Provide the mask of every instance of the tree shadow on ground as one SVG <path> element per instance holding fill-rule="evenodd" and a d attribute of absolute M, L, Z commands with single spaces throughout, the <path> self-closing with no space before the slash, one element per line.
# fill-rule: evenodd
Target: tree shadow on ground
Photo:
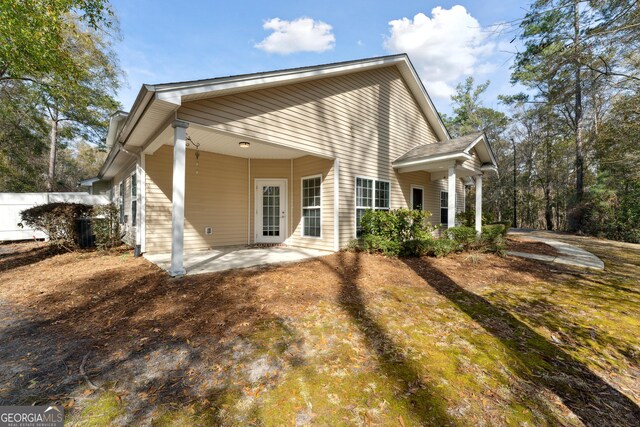
<path fill-rule="evenodd" d="M 27 251 L 12 251 L 8 253 L 0 254 L 0 272 L 11 270 L 28 265 L 35 264 L 56 255 L 64 252 L 64 250 L 51 246 L 44 242 L 41 246 L 34 247 Z"/>
<path fill-rule="evenodd" d="M 633 401 L 599 377 L 581 362 L 548 341 L 504 309 L 497 307 L 484 298 L 462 287 L 435 266 L 429 258 L 404 259 L 405 264 L 414 270 L 426 283 L 474 320 L 488 332 L 501 341 L 512 354 L 526 369 L 518 369 L 520 376 L 524 379 L 554 392 L 563 402 L 586 426 L 624 426 L 639 425 L 640 409 Z"/>
<path fill-rule="evenodd" d="M 447 413 L 446 401 L 438 396 L 433 385 L 428 383 L 410 360 L 406 358 L 401 349 L 392 340 L 385 329 L 372 315 L 367 307 L 366 299 L 359 287 L 358 282 L 361 271 L 360 253 L 348 253 L 342 252 L 337 254 L 337 265 L 333 266 L 321 258 L 319 260 L 338 278 L 340 286 L 337 301 L 340 307 L 346 312 L 363 335 L 366 343 L 369 348 L 376 356 L 381 371 L 400 386 L 399 400 L 406 402 L 409 411 L 414 413 L 421 423 L 429 425 L 455 425 L 456 423 Z M 349 261 L 350 256 L 355 259 Z"/>
<path fill-rule="evenodd" d="M 153 411 L 162 406 L 189 405 L 207 395 L 206 411 L 210 420 L 218 420 L 220 405 L 231 390 L 225 382 L 228 371 L 213 368 L 218 364 L 226 368 L 233 366 L 235 356 L 241 357 L 253 344 L 244 337 L 261 324 L 281 320 L 255 299 L 257 285 L 248 283 L 247 279 L 256 273 L 250 270 L 173 279 L 160 270 L 137 273 L 129 269 L 112 269 L 70 286 L 87 296 L 83 304 L 67 306 L 68 291 L 55 292 L 32 304 L 33 310 L 11 313 L 14 320 L 0 331 L 3 344 L 0 348 L 0 404 L 33 404 L 82 398 L 81 391 L 90 388 L 89 380 L 107 391 L 115 385 L 125 391 L 127 405 L 126 424 L 134 424 L 149 420 Z M 119 283 L 107 290 L 104 283 Z"/>

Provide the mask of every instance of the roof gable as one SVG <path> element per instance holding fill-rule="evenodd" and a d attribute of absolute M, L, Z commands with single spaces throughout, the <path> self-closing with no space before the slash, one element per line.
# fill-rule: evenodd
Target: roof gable
<path fill-rule="evenodd" d="M 403 54 L 359 60 L 268 72 L 182 82 L 143 86 L 120 133 L 118 140 L 123 143 L 138 146 L 149 138 L 144 130 L 139 136 L 130 141 L 131 136 L 145 115 L 145 121 L 156 120 L 159 126 L 171 118 L 183 102 L 244 92 L 335 76 L 343 75 L 373 69 L 391 66 L 396 66 L 400 72 L 403 79 L 439 140 L 446 141 L 451 138 L 407 55 Z M 141 126 L 142 129 L 148 129 L 154 126 Z"/>
<path fill-rule="evenodd" d="M 477 132 L 439 143 L 421 145 L 414 148 L 395 160 L 393 164 L 396 168 L 423 163 L 445 160 L 467 160 L 471 158 L 473 149 L 483 165 L 496 166 L 497 162 L 484 132 Z"/>

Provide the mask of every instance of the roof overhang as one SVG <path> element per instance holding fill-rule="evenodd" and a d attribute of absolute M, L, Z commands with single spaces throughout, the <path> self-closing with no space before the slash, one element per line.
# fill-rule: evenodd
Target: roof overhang
<path fill-rule="evenodd" d="M 473 160 L 472 150 L 474 150 L 482 164 L 480 171 L 496 171 L 497 163 L 494 155 L 484 133 L 480 133 L 478 136 L 463 147 L 453 148 L 446 152 L 439 152 L 436 154 L 405 155 L 393 162 L 393 167 L 400 172 L 409 172 L 422 170 L 430 172 L 437 172 L 452 166 L 459 165 L 467 161 Z"/>
<path fill-rule="evenodd" d="M 440 141 L 448 141 L 450 136 L 415 69 L 406 54 L 386 56 L 314 66 L 202 80 L 152 85 L 146 84 L 142 86 L 129 113 L 119 112 L 113 115 L 109 126 L 107 142 L 111 150 L 97 177 L 106 179 L 111 168 L 123 161 L 118 158 L 128 152 L 135 152 L 149 143 L 164 131 L 175 117 L 180 106 L 185 102 L 200 99 L 209 98 L 279 86 L 393 66 L 397 67 L 417 103 Z"/>
<path fill-rule="evenodd" d="M 141 120 L 152 120 L 159 125 L 165 122 L 173 116 L 182 103 L 190 101 L 273 87 L 293 84 L 301 82 L 391 66 L 397 67 L 440 141 L 450 140 L 449 135 L 417 73 L 406 54 L 395 55 L 322 65 L 260 73 L 201 80 L 153 85 L 143 85 L 119 134 L 118 141 L 128 146 L 142 146 L 154 130 L 140 125 Z"/>
<path fill-rule="evenodd" d="M 80 185 L 86 187 L 91 187 L 95 182 L 99 182 L 101 179 L 97 177 L 93 177 L 88 179 L 80 180 Z"/>

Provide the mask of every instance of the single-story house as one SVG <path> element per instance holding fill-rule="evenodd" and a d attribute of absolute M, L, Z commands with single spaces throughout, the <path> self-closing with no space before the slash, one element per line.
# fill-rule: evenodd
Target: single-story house
<path fill-rule="evenodd" d="M 453 226 L 456 213 L 464 209 L 465 182 L 476 185 L 477 224 L 479 228 L 483 173 L 496 169 L 496 161 L 483 132 L 452 140 L 407 55 L 402 54 L 367 59 L 229 77 L 143 86 L 129 113 L 117 112 L 112 116 L 106 141 L 111 150 L 97 177 L 85 181 L 94 194 L 108 194 L 119 207 L 127 241 L 144 253 L 171 252 L 171 275 L 184 274 L 184 251 L 247 244 L 277 244 L 337 251 L 359 235 L 359 219 L 366 209 L 422 208 L 431 212 L 433 222 Z"/>

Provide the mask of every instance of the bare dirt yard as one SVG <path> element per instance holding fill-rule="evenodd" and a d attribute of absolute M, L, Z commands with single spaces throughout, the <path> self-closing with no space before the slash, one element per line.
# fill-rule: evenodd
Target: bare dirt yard
<path fill-rule="evenodd" d="M 606 271 L 583 271 L 516 258 L 477 253 L 452 255 L 446 258 L 393 259 L 359 253 L 344 252 L 300 263 L 173 278 L 142 258 L 134 258 L 131 251 L 58 253 L 36 243 L 0 246 L 0 405 L 62 403 L 66 408 L 67 425 L 495 425 L 638 426 L 640 415 L 640 246 L 554 233 L 554 237 L 582 247 L 603 258 Z M 540 251 L 546 249 L 520 239 L 517 250 Z"/>

